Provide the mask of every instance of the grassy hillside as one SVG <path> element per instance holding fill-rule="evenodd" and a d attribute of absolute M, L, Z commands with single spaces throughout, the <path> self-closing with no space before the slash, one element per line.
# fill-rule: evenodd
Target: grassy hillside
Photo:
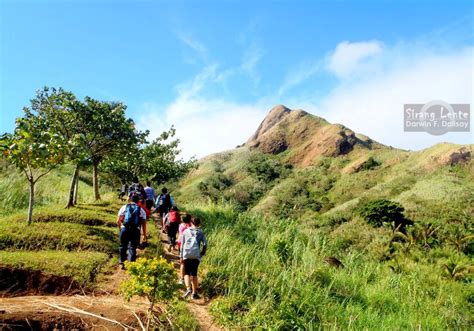
<path fill-rule="evenodd" d="M 474 180 L 473 145 L 462 146 L 444 143 L 418 152 L 405 151 L 385 146 L 358 134 L 351 149 L 334 153 L 318 147 L 318 138 L 338 148 L 342 136 L 351 137 L 349 129 L 334 125 L 301 111 L 287 111 L 281 107 L 272 111 L 249 141 L 237 149 L 212 155 L 201 160 L 200 167 L 192 172 L 177 185 L 174 192 L 176 199 L 205 220 L 205 229 L 210 237 L 211 247 L 204 264 L 207 271 L 203 285 L 209 296 L 214 298 L 212 312 L 222 324 L 229 327 L 256 327 L 287 329 L 349 328 L 358 329 L 467 329 L 473 327 L 473 276 Z M 414 224 L 398 229 L 386 222 L 383 226 L 372 226 L 360 211 L 382 198 L 404 208 L 403 216 Z"/>
<path fill-rule="evenodd" d="M 205 220 L 204 229 L 211 245 L 202 265 L 206 271 L 202 286 L 205 293 L 213 299 L 211 311 L 219 322 L 227 327 L 234 327 L 274 329 L 371 329 L 376 330 L 411 329 L 467 329 L 472 327 L 473 290 L 470 277 L 460 278 L 461 271 L 469 262 L 469 256 L 458 252 L 452 244 L 431 244 L 429 251 L 420 243 L 399 242 L 390 244 L 392 230 L 385 228 L 373 228 L 357 216 L 344 222 L 331 219 L 303 222 L 270 218 L 264 219 L 248 213 L 241 213 L 230 205 L 188 205 L 189 211 Z M 453 268 L 458 268 L 458 279 L 453 274 Z M 337 260 L 343 263 L 338 267 Z"/>
<path fill-rule="evenodd" d="M 77 208 L 64 209 L 67 197 L 72 166 L 66 165 L 56 169 L 39 182 L 36 194 L 37 199 L 32 224 L 28 225 L 26 221 L 26 211 L 28 200 L 28 187 L 24 177 L 8 167 L 0 173 L 0 199 L 1 203 L 0 238 L 0 270 L 2 278 L 0 292 L 9 295 L 18 292 L 59 293 L 68 289 L 88 288 L 93 289 L 103 274 L 109 273 L 117 265 L 118 234 L 116 226 L 116 214 L 121 204 L 116 198 L 112 188 L 106 185 L 102 186 L 103 202 L 92 203 L 92 191 L 90 174 L 83 172 L 81 176 Z M 154 226 L 149 226 L 152 237 L 151 246 L 146 254 L 156 254 L 157 235 Z M 35 289 L 29 282 L 40 282 L 48 285 Z M 24 280 L 25 289 L 19 284 L 15 284 L 17 277 Z"/>

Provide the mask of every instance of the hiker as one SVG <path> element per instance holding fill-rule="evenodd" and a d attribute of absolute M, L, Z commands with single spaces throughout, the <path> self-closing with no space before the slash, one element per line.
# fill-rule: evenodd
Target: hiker
<path fill-rule="evenodd" d="M 183 232 L 191 226 L 191 215 L 189 214 L 185 214 L 182 218 L 182 222 L 179 226 L 177 244 L 178 242 L 178 249 L 181 254 L 181 240 Z M 180 278 L 179 283 L 180 285 L 184 285 L 184 275 L 185 277 L 184 270 L 184 262 L 183 264 L 181 260 L 180 267 Z"/>
<path fill-rule="evenodd" d="M 181 220 L 178 208 L 175 206 L 173 206 L 167 216 L 165 222 L 165 226 L 168 236 L 168 242 L 169 246 L 168 249 L 169 253 L 172 249 L 176 251 L 176 236 L 179 229 L 180 222 Z"/>
<path fill-rule="evenodd" d="M 147 221 L 149 218 L 151 214 L 151 210 L 150 210 L 146 207 L 145 200 L 146 199 L 141 198 L 139 194 L 139 200 L 137 203 L 137 205 L 145 211 L 146 217 L 142 224 L 142 228 L 144 233 L 143 237 L 143 241 L 139 244 L 139 248 L 142 249 L 149 246 L 148 245 L 146 231 L 147 225 Z"/>
<path fill-rule="evenodd" d="M 197 294 L 198 282 L 198 268 L 201 258 L 205 255 L 207 247 L 207 241 L 205 235 L 199 227 L 201 223 L 200 218 L 193 218 L 191 222 L 192 226 L 184 231 L 181 241 L 182 245 L 180 253 L 180 260 L 184 265 L 185 284 L 187 289 L 183 296 L 185 298 L 192 294 L 192 299 L 199 299 L 199 295 Z"/>
<path fill-rule="evenodd" d="M 146 182 L 146 187 L 144 188 L 145 194 L 145 202 L 147 209 L 151 211 L 152 208 L 154 204 L 155 198 L 155 194 L 154 190 L 151 186 L 151 182 L 149 181 Z"/>
<path fill-rule="evenodd" d="M 156 201 L 156 209 L 157 209 L 162 220 L 162 230 L 164 233 L 164 215 L 168 213 L 170 209 L 174 204 L 174 202 L 166 187 L 162 187 L 162 194 L 159 195 Z"/>
<path fill-rule="evenodd" d="M 122 179 L 122 184 L 118 198 L 122 200 L 122 201 L 126 200 L 124 198 L 126 195 L 128 191 L 128 185 L 125 180 L 126 179 Z"/>
<path fill-rule="evenodd" d="M 139 186 L 140 186 L 139 180 L 137 176 L 133 177 L 132 183 L 129 188 L 129 192 L 127 193 L 132 194 L 134 192 L 139 192 L 140 190 Z"/>
<path fill-rule="evenodd" d="M 146 222 L 145 224 L 146 214 L 144 210 L 138 206 L 139 197 L 138 194 L 133 194 L 129 197 L 130 203 L 127 204 L 121 207 L 118 213 L 117 224 L 120 230 L 119 241 L 120 239 L 119 254 L 119 264 L 123 270 L 125 268 L 124 263 L 127 258 L 127 249 L 128 251 L 128 261 L 136 261 L 136 250 L 140 240 L 140 229 L 143 228 L 143 235 L 146 241 Z"/>

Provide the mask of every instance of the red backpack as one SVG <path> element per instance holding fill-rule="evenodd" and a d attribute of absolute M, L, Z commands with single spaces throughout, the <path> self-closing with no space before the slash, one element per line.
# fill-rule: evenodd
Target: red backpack
<path fill-rule="evenodd" d="M 180 215 L 178 211 L 173 211 L 173 210 L 169 212 L 168 219 L 170 223 L 179 223 L 180 221 Z"/>

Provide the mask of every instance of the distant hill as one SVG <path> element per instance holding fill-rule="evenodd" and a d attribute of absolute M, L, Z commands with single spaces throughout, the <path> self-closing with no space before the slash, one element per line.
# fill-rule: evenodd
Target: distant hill
<path fill-rule="evenodd" d="M 375 141 L 340 124 L 332 124 L 324 119 L 300 110 L 292 110 L 282 105 L 273 107 L 252 136 L 238 148 L 208 156 L 200 160 L 200 166 L 181 181 L 179 190 L 175 192 L 184 202 L 211 199 L 222 199 L 235 202 L 245 209 L 251 209 L 257 212 L 282 216 L 278 206 L 285 200 L 284 194 L 296 203 L 290 206 L 296 216 L 319 214 L 352 209 L 360 199 L 380 197 L 393 199 L 404 204 L 409 213 L 429 205 L 434 201 L 442 202 L 442 200 L 462 192 L 461 200 L 474 192 L 473 184 L 457 182 L 448 175 L 455 168 L 474 183 L 474 174 L 472 158 L 473 145 L 461 145 L 442 143 L 420 151 L 407 151 L 391 147 Z M 276 172 L 264 179 L 265 171 Z"/>
<path fill-rule="evenodd" d="M 269 113 L 262 122 L 257 130 L 252 137 L 250 137 L 244 145 L 253 148 L 257 148 L 265 153 L 277 154 L 288 150 L 290 151 L 288 159 L 294 164 L 305 166 L 310 165 L 317 156 L 337 156 L 347 154 L 356 149 L 364 149 L 368 150 L 386 147 L 365 136 L 359 135 L 342 125 L 338 124 L 331 124 L 324 119 L 310 114 L 302 110 L 292 110 L 282 105 L 276 105 Z"/>

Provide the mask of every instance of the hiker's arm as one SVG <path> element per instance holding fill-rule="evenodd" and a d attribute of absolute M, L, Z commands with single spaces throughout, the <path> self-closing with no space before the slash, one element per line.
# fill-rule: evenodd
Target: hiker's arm
<path fill-rule="evenodd" d="M 143 240 L 146 241 L 147 241 L 147 222 L 145 218 L 144 220 L 142 220 L 143 237 Z"/>
<path fill-rule="evenodd" d="M 124 213 L 122 209 L 122 207 L 119 211 L 117 218 L 117 224 L 119 228 L 120 229 L 122 225 L 124 218 Z"/>
<path fill-rule="evenodd" d="M 204 234 L 202 234 L 202 245 L 201 256 L 204 256 L 206 254 L 207 248 L 208 245 L 207 240 Z"/>
<path fill-rule="evenodd" d="M 181 248 L 179 253 L 180 259 L 180 263 L 184 262 L 183 261 L 184 244 L 185 236 L 185 234 L 184 231 L 181 237 Z"/>

